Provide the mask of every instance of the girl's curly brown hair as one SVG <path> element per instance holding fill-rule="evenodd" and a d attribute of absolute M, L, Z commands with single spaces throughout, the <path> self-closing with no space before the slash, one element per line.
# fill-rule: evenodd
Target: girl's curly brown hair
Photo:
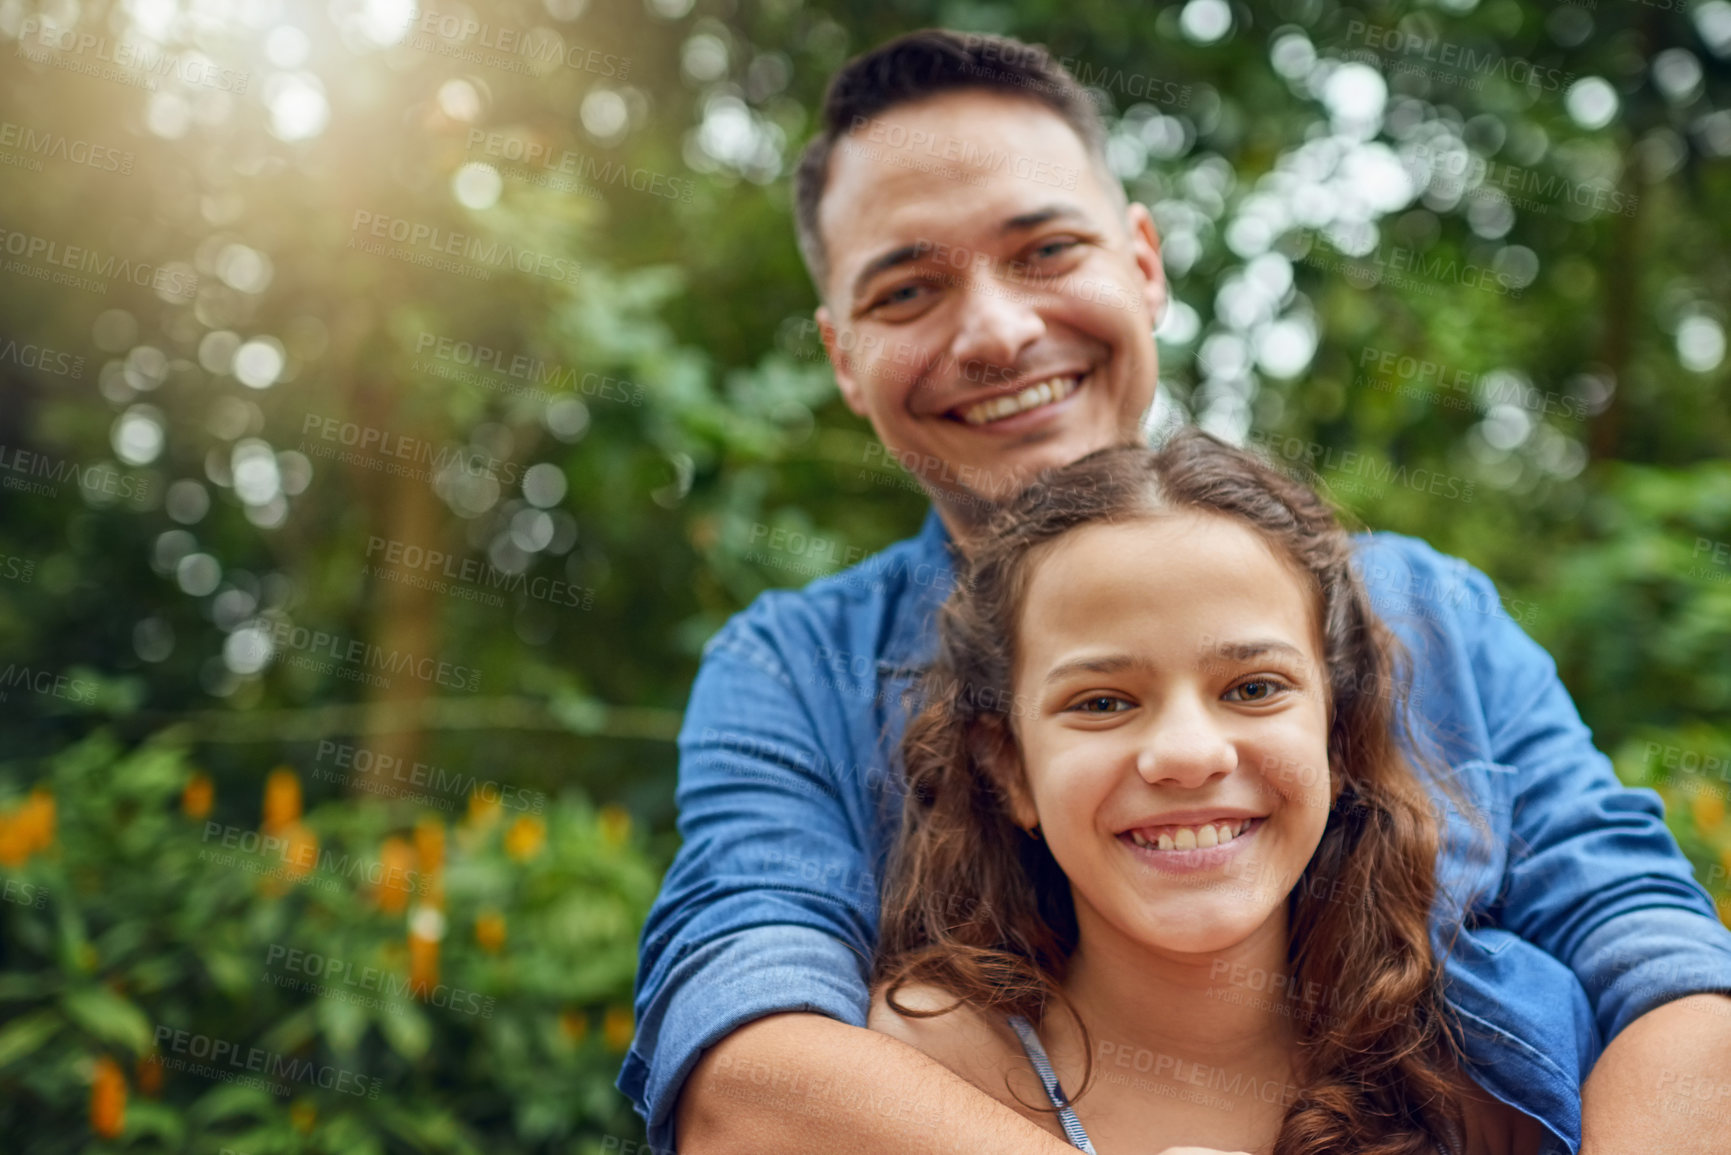
<path fill-rule="evenodd" d="M 1313 583 L 1328 669 L 1330 810 L 1319 846 L 1288 901 L 1293 987 L 1333 991 L 1326 1012 L 1298 1019 L 1297 1085 L 1274 1147 L 1275 1155 L 1424 1155 L 1463 1147 L 1461 1054 L 1429 933 L 1440 832 L 1431 797 L 1396 734 L 1404 719 L 1405 656 L 1397 640 L 1376 615 L 1353 566 L 1353 543 L 1315 492 L 1245 452 L 1188 429 L 1157 451 L 1135 445 L 1103 450 L 1047 474 L 997 515 L 959 566 L 957 589 L 943 609 L 937 660 L 918 690 L 920 705 L 900 747 L 909 787 L 902 828 L 886 874 L 874 984 L 884 983 L 890 1007 L 913 1018 L 931 1016 L 896 1003 L 895 990 L 914 982 L 931 983 L 984 1012 L 1022 1014 L 1038 1024 L 1049 1001 L 1061 1002 L 1076 1020 L 1089 1058 L 1079 1100 L 1094 1079 L 1089 1032 L 1060 989 L 1078 934 L 1069 882 L 1043 842 L 1029 839 L 1010 817 L 1008 757 L 1015 629 L 1031 571 L 1048 544 L 1077 527 L 1194 511 L 1232 519 L 1254 530 Z M 1464 815 L 1467 803 L 1435 775 Z"/>

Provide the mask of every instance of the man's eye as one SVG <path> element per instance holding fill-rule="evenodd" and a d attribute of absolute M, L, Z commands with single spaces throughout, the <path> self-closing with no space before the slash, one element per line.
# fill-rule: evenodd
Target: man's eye
<path fill-rule="evenodd" d="M 1270 700 L 1287 687 L 1277 680 L 1266 678 L 1255 678 L 1240 683 L 1227 692 L 1226 699 L 1232 701 L 1253 702 L 1264 702 Z"/>
<path fill-rule="evenodd" d="M 874 310 L 912 303 L 920 299 L 917 294 L 928 287 L 919 283 L 910 283 L 890 290 L 873 302 L 869 309 Z"/>
<path fill-rule="evenodd" d="M 1109 695 L 1098 695 L 1077 702 L 1071 709 L 1081 713 L 1098 714 L 1121 712 L 1130 708 L 1130 703 L 1121 698 Z"/>

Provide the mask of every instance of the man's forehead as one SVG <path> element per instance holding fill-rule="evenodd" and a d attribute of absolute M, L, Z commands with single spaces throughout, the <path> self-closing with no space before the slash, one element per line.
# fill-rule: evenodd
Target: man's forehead
<path fill-rule="evenodd" d="M 889 248 L 920 243 L 980 243 L 1012 230 L 1014 222 L 1060 203 L 1083 215 L 1097 214 L 1086 148 L 1067 122 L 1042 104 L 1017 97 L 968 90 L 896 107 L 862 122 L 838 141 L 819 217 L 838 288 L 844 291 L 864 267 Z"/>

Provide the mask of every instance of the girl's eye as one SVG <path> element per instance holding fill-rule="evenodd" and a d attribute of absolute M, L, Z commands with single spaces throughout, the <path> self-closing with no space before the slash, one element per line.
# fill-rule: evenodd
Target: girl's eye
<path fill-rule="evenodd" d="M 1252 703 L 1269 701 L 1285 688 L 1283 684 L 1275 680 L 1267 678 L 1256 678 L 1239 683 L 1226 693 L 1226 700 Z"/>
<path fill-rule="evenodd" d="M 1103 714 L 1119 712 L 1130 708 L 1130 703 L 1121 698 L 1109 695 L 1101 695 L 1082 700 L 1071 708 L 1077 712 L 1093 714 Z"/>

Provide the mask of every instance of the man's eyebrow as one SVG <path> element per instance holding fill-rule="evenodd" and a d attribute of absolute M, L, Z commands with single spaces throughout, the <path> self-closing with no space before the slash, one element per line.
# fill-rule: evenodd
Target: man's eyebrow
<path fill-rule="evenodd" d="M 875 257 L 864 266 L 854 280 L 852 293 L 854 300 L 861 296 L 870 282 L 884 272 L 916 261 L 937 247 L 928 242 L 918 242 L 899 246 Z M 1007 219 L 999 227 L 999 235 L 1028 231 L 1054 220 L 1087 220 L 1087 214 L 1077 206 L 1061 202 L 1057 202 Z"/>

